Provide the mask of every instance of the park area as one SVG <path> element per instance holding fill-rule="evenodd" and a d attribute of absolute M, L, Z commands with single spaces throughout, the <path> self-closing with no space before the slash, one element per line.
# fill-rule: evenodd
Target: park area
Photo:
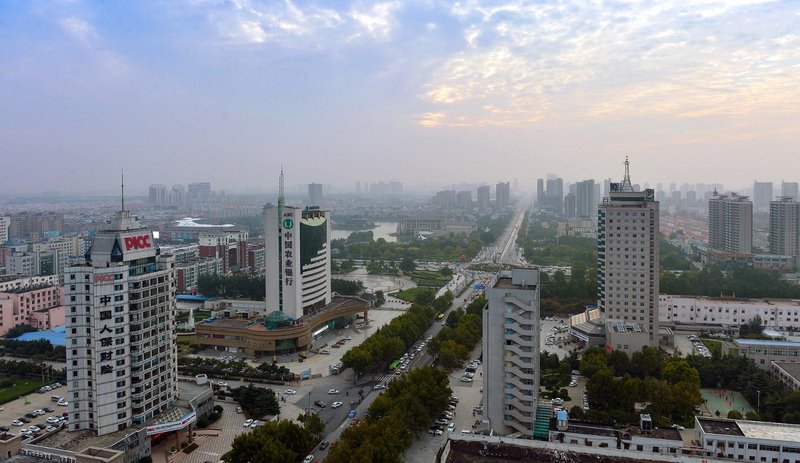
<path fill-rule="evenodd" d="M 442 273 L 438 271 L 426 270 L 414 270 L 410 271 L 404 271 L 404 274 L 413 280 L 419 287 L 432 287 L 437 289 L 447 284 L 452 279 L 452 275 L 442 275 Z"/>
<path fill-rule="evenodd" d="M 742 416 L 746 416 L 747 413 L 755 411 L 740 392 L 720 389 L 701 389 L 700 391 L 708 411 L 712 415 L 726 418 L 731 410 L 737 410 Z"/>

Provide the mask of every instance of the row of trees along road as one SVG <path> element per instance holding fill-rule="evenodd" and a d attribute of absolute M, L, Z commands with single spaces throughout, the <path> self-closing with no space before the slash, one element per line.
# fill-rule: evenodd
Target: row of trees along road
<path fill-rule="evenodd" d="M 472 302 L 466 309 L 460 309 L 452 311 L 447 318 L 445 327 L 441 329 L 428 345 L 429 352 L 437 357 L 439 364 L 445 368 L 453 368 L 461 361 L 466 360 L 477 342 L 482 338 L 482 310 L 486 303 L 486 298 L 482 295 Z"/>
<path fill-rule="evenodd" d="M 327 463 L 350 463 L 354 462 L 387 463 L 400 463 L 404 461 L 403 454 L 415 437 L 426 430 L 447 405 L 452 391 L 449 386 L 449 380 L 446 374 L 432 367 L 421 367 L 413 370 L 391 381 L 388 387 L 370 406 L 364 419 L 357 425 L 344 431 L 340 439 L 334 443 L 326 460 Z"/>

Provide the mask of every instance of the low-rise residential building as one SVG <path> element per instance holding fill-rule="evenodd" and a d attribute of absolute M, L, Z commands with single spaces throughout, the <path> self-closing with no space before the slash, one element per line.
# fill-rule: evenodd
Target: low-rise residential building
<path fill-rule="evenodd" d="M 744 356 L 752 359 L 758 367 L 766 370 L 770 369 L 771 362 L 800 362 L 800 342 L 764 340 L 740 339 L 735 340 L 723 343 L 723 349 L 729 353 Z"/>
<path fill-rule="evenodd" d="M 4 335 L 13 327 L 20 324 L 28 324 L 36 328 L 49 329 L 55 326 L 64 324 L 63 295 L 63 287 L 44 284 L 12 288 L 0 293 L 0 335 Z"/>
<path fill-rule="evenodd" d="M 639 323 L 633 323 L 616 320 L 606 320 L 605 327 L 607 347 L 616 350 L 621 350 L 630 356 L 635 352 L 641 351 L 644 346 L 650 345 L 650 335 L 645 326 Z"/>
<path fill-rule="evenodd" d="M 791 463 L 800 463 L 800 425 L 758 421 L 715 419 L 697 416 L 695 418 L 699 441 L 707 456 L 735 460 L 745 461 Z"/>
<path fill-rule="evenodd" d="M 791 391 L 796 391 L 800 389 L 800 363 L 777 361 L 772 361 L 770 364 L 770 376 L 775 380 L 779 382 L 787 389 Z"/>
<path fill-rule="evenodd" d="M 176 281 L 178 294 L 192 293 L 197 289 L 199 276 L 206 274 L 210 274 L 214 275 L 223 273 L 223 263 L 222 259 L 215 257 L 197 258 L 186 262 L 176 263 Z"/>
<path fill-rule="evenodd" d="M 781 331 L 792 331 L 800 327 L 800 300 L 788 299 L 750 299 L 718 298 L 698 296 L 686 296 L 662 294 L 659 297 L 659 317 L 662 322 L 678 325 L 725 325 L 738 326 L 750 322 L 756 317 L 760 317 L 764 326 Z"/>
<path fill-rule="evenodd" d="M 30 277 L 26 276 L 8 275 L 10 276 L 0 276 L 0 292 L 3 292 L 24 287 L 32 286 L 49 285 L 53 286 L 58 285 L 59 281 L 58 275 L 52 275 L 34 276 Z"/>

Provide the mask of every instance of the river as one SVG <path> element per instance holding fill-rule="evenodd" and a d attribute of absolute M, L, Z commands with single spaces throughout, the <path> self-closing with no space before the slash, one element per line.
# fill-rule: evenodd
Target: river
<path fill-rule="evenodd" d="M 376 228 L 369 230 L 338 230 L 336 229 L 332 230 L 332 234 L 331 239 L 346 239 L 351 233 L 355 232 L 372 231 L 374 239 L 382 238 L 388 242 L 396 242 L 397 240 L 396 236 L 389 235 L 396 233 L 398 222 L 376 222 Z"/>

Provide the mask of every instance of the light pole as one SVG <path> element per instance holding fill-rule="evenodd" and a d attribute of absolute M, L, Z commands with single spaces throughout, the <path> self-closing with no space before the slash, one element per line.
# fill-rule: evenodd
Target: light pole
<path fill-rule="evenodd" d="M 761 414 L 760 413 L 760 399 L 761 391 L 759 390 L 757 390 L 757 413 Z"/>

